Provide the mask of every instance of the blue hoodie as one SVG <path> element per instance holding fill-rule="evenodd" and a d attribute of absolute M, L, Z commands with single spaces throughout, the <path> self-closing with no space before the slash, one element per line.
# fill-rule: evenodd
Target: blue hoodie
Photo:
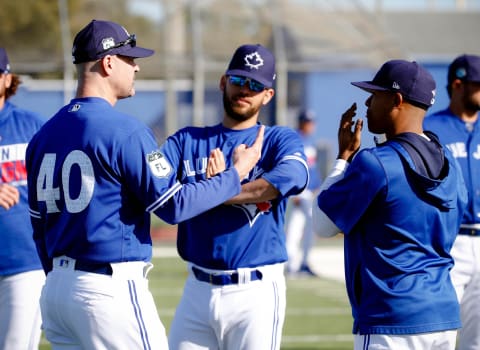
<path fill-rule="evenodd" d="M 347 292 L 350 300 L 354 320 L 353 333 L 368 334 L 415 334 L 460 328 L 459 306 L 455 292 L 448 273 L 453 266 L 453 260 L 450 254 L 467 200 L 467 193 L 458 164 L 448 150 L 443 149 L 434 134 L 428 134 L 429 140 L 417 134 L 401 134 L 377 147 L 360 151 L 346 170 L 344 178 L 321 193 L 318 199 L 318 205 L 345 234 L 345 267 Z"/>

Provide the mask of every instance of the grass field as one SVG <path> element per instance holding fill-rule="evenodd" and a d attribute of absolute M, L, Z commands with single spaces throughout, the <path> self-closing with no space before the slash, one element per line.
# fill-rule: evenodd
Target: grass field
<path fill-rule="evenodd" d="M 323 278 L 296 278 L 287 280 L 287 306 L 285 323 L 283 331 L 282 350 L 311 350 L 318 349 L 341 350 L 352 349 L 352 337 L 351 332 L 352 318 L 344 284 L 340 282 Z M 155 298 L 160 316 L 168 332 L 175 308 L 181 296 L 184 281 L 186 277 L 185 264 L 178 257 L 169 255 L 168 257 L 156 257 L 153 261 L 155 267 L 149 275 L 150 288 Z M 51 349 L 47 341 L 42 338 L 41 350 Z"/>

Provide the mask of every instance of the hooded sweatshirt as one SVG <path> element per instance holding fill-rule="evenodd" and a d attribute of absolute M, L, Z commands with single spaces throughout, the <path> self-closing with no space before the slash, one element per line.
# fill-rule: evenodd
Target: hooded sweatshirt
<path fill-rule="evenodd" d="M 426 137 L 416 134 L 409 133 L 399 135 L 376 147 L 362 150 L 354 157 L 343 178 L 319 195 L 318 206 L 345 233 L 345 263 L 346 285 L 354 319 L 353 333 L 368 334 L 415 334 L 460 328 L 459 307 L 455 291 L 448 274 L 454 263 L 450 253 L 466 203 L 467 194 L 458 165 L 448 150 L 442 148 L 435 135 L 426 133 Z"/>

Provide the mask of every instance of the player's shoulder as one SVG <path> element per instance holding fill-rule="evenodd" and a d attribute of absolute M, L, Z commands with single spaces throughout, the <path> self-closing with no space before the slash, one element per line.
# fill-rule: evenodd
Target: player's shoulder
<path fill-rule="evenodd" d="M 373 168 L 382 169 L 382 163 L 381 158 L 396 154 L 395 150 L 389 146 L 385 142 L 385 144 L 379 146 L 366 148 L 360 150 L 354 157 L 352 161 L 353 166 L 361 167 L 367 169 L 375 169 Z"/>
<path fill-rule="evenodd" d="M 433 113 L 426 116 L 423 123 L 425 125 L 434 125 L 448 123 L 452 122 L 456 122 L 458 119 L 449 109 L 445 109 Z"/>
<path fill-rule="evenodd" d="M 272 125 L 274 126 L 266 126 L 265 131 L 265 138 L 282 138 L 293 139 L 301 141 L 301 138 L 297 131 L 288 126 Z"/>
<path fill-rule="evenodd" d="M 36 126 L 38 127 L 44 124 L 47 119 L 39 113 L 25 108 L 20 107 L 8 101 L 7 101 L 4 108 L 9 110 L 14 119 L 16 123 L 20 124 L 24 124 L 32 126 Z"/>
<path fill-rule="evenodd" d="M 180 139 L 203 139 L 207 138 L 212 135 L 215 135 L 219 133 L 219 125 L 212 126 L 203 126 L 199 127 L 195 126 L 187 126 L 182 128 L 178 130 L 172 135 L 169 137 Z"/>

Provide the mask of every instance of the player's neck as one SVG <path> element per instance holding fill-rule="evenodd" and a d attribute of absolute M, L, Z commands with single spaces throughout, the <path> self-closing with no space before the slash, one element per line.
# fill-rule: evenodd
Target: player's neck
<path fill-rule="evenodd" d="M 257 123 L 257 117 L 252 117 L 246 120 L 242 120 L 242 121 L 237 120 L 225 115 L 223 119 L 222 124 L 225 128 L 236 130 L 240 130 L 249 128 L 255 126 Z"/>

